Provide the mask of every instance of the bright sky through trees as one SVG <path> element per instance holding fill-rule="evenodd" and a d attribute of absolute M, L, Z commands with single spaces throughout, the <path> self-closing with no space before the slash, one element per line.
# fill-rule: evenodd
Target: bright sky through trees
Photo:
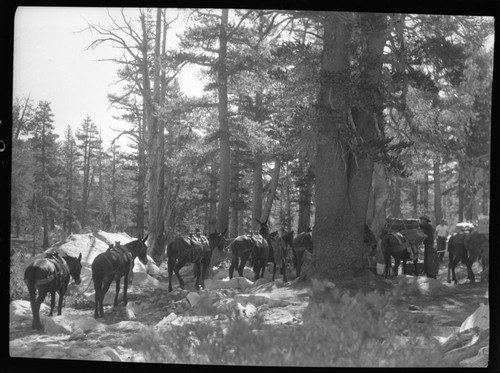
<path fill-rule="evenodd" d="M 87 26 L 87 22 L 105 27 L 112 24 L 107 12 L 117 20 L 121 19 L 120 8 L 93 8 L 19 7 L 15 15 L 14 49 L 13 98 L 30 96 L 35 107 L 40 100 L 49 101 L 54 115 L 56 131 L 61 139 L 68 124 L 75 131 L 88 114 L 97 126 L 101 128 L 105 146 L 118 134 L 110 128 L 117 129 L 128 128 L 126 122 L 112 118 L 121 114 L 108 106 L 107 93 L 120 93 L 120 85 L 113 84 L 117 79 L 116 72 L 118 65 L 97 60 L 118 57 L 117 50 L 109 46 L 101 45 L 95 50 L 86 50 L 87 46 L 98 36 L 87 30 L 83 31 Z M 196 75 L 196 69 L 187 67 L 179 77 L 182 89 L 189 95 L 201 95 L 202 87 Z M 171 32 L 172 36 L 181 33 L 185 22 L 185 14 L 181 13 Z M 127 8 L 124 13 L 134 19 L 139 15 L 137 9 Z M 173 19 L 177 13 L 177 9 L 171 9 L 168 18 Z"/>

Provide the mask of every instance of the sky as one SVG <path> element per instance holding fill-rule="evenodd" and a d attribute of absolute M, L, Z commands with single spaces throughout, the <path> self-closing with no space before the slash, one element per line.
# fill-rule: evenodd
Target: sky
<path fill-rule="evenodd" d="M 45 7 L 19 7 L 15 15 L 14 36 L 13 98 L 30 96 L 35 107 L 40 100 L 50 102 L 54 118 L 55 131 L 62 139 L 68 125 L 72 126 L 73 134 L 88 114 L 97 126 L 101 128 L 105 149 L 119 133 L 112 130 L 129 128 L 128 123 L 112 118 L 120 115 L 120 111 L 110 107 L 107 98 L 107 94 L 121 92 L 119 86 L 113 83 L 117 81 L 116 71 L 119 66 L 111 62 L 98 61 L 98 59 L 119 57 L 116 48 L 102 45 L 93 50 L 85 50 L 97 36 L 89 31 L 81 31 L 88 27 L 86 21 L 106 27 L 111 23 L 106 8 L 95 8 L 73 7 L 69 8 Z M 190 95 L 201 95 L 202 86 L 196 76 L 196 69 L 184 69 L 179 77 L 181 89 Z M 186 20 L 181 17 L 174 25 L 173 34 L 181 32 Z M 118 19 L 119 8 L 110 9 L 111 14 Z M 136 9 L 131 8 L 124 11 L 132 16 L 137 13 Z M 125 145 L 128 140 L 122 139 L 118 144 Z"/>

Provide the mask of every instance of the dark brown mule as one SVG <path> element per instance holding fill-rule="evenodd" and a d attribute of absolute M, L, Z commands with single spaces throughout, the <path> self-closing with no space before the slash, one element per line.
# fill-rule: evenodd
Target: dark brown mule
<path fill-rule="evenodd" d="M 32 329 L 42 329 L 39 314 L 40 306 L 49 291 L 51 295 L 51 306 L 49 316 L 53 315 L 55 304 L 55 294 L 57 290 L 59 296 L 58 303 L 58 315 L 61 315 L 62 309 L 63 301 L 71 276 L 77 285 L 81 282 L 80 275 L 82 266 L 81 261 L 82 256 L 80 252 L 79 258 L 74 258 L 67 255 L 60 257 L 58 252 L 45 254 L 44 257 L 37 259 L 26 268 L 24 276 L 24 281 L 28 288 L 33 318 Z M 38 289 L 38 297 L 35 296 Z"/>
<path fill-rule="evenodd" d="M 391 257 L 395 258 L 394 273 L 398 273 L 399 265 L 402 261 L 403 273 L 407 275 L 406 266 L 406 262 L 412 260 L 410 253 L 407 248 L 411 246 L 409 239 L 403 234 L 399 232 L 390 232 L 384 229 L 381 234 L 381 248 L 385 263 L 385 269 L 384 274 L 387 279 L 391 265 Z M 414 270 L 414 275 L 418 277 L 418 271 L 417 267 L 418 259 L 417 255 L 413 258 Z"/>
<path fill-rule="evenodd" d="M 253 264 L 254 280 L 256 280 L 263 277 L 266 265 L 269 260 L 270 250 L 268 242 L 262 233 L 254 234 L 241 235 L 235 238 L 228 247 L 231 253 L 231 264 L 229 268 L 229 277 L 233 278 L 234 269 L 237 269 L 239 276 L 243 277 L 243 269 L 249 258 Z M 263 223 L 256 219 L 261 225 L 260 231 L 266 235 L 268 235 L 267 221 Z"/>
<path fill-rule="evenodd" d="M 121 277 L 124 277 L 123 301 L 126 306 L 127 302 L 127 294 L 130 272 L 131 274 L 134 264 L 134 260 L 137 256 L 144 265 L 148 263 L 146 242 L 148 235 L 142 240 L 135 240 L 123 245 L 116 244 L 109 247 L 107 251 L 97 255 L 92 264 L 92 278 L 94 283 L 95 293 L 95 318 L 104 317 L 103 302 L 105 296 L 113 280 L 116 282 L 116 292 L 114 300 L 114 308 L 118 307 L 118 299 Z"/>
<path fill-rule="evenodd" d="M 296 277 L 300 276 L 303 260 L 305 249 L 311 253 L 313 252 L 312 230 L 309 228 L 304 232 L 299 233 L 293 240 L 293 246 L 292 244 L 294 265 L 296 272 Z"/>
<path fill-rule="evenodd" d="M 187 263 L 194 263 L 195 279 L 195 288 L 204 287 L 204 281 L 208 275 L 208 271 L 211 261 L 213 249 L 217 248 L 221 252 L 224 246 L 226 230 L 220 234 L 216 231 L 208 235 L 208 238 L 203 235 L 198 236 L 194 235 L 187 235 L 178 237 L 168 244 L 166 249 L 167 255 L 167 261 L 169 277 L 169 292 L 172 292 L 172 274 L 175 273 L 179 281 L 180 287 L 184 288 L 184 282 L 179 272 L 182 267 Z"/>
<path fill-rule="evenodd" d="M 458 283 L 455 272 L 455 269 L 460 262 L 466 265 L 469 282 L 475 282 L 475 276 L 472 270 L 472 266 L 475 261 L 481 258 L 482 259 L 483 271 L 488 267 L 489 247 L 488 235 L 484 234 L 480 234 L 476 229 L 471 232 L 463 232 L 453 235 L 448 242 L 449 261 L 448 268 L 448 283 L 451 282 L 450 275 L 450 271 L 455 284 Z"/>

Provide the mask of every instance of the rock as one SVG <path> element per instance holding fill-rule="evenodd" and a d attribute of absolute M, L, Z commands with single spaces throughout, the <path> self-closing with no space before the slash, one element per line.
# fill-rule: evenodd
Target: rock
<path fill-rule="evenodd" d="M 252 303 L 256 307 L 266 304 L 271 308 L 276 307 L 282 307 L 292 304 L 289 301 L 281 299 L 273 299 L 271 296 L 262 294 L 237 294 L 234 298 L 235 301 L 244 304 Z"/>
<path fill-rule="evenodd" d="M 100 353 L 107 356 L 111 358 L 111 361 L 122 361 L 120 357 L 114 349 L 108 346 L 107 346 L 102 349 L 101 349 Z"/>
<path fill-rule="evenodd" d="M 32 319 L 32 315 L 31 306 L 30 302 L 25 300 L 15 300 L 10 303 L 10 321 L 20 321 L 28 319 Z M 42 303 L 40 307 L 40 317 L 46 314 L 50 311 L 50 307 Z"/>
<path fill-rule="evenodd" d="M 134 302 L 132 302 L 128 301 L 126 307 L 126 311 L 127 319 L 130 320 L 134 320 L 136 319 L 135 312 L 136 312 L 135 309 L 136 308 Z"/>
<path fill-rule="evenodd" d="M 89 356 L 87 359 L 97 361 L 112 361 L 112 358 L 108 355 L 104 354 L 99 351 L 99 352 L 96 353 Z"/>
<path fill-rule="evenodd" d="M 257 311 L 256 307 L 251 303 L 249 303 L 245 306 L 243 306 L 239 303 L 237 302 L 235 306 L 236 314 L 242 317 L 245 317 L 250 319 L 254 317 L 256 315 Z"/>
<path fill-rule="evenodd" d="M 189 292 L 186 297 L 189 302 L 190 306 L 193 307 L 197 304 L 200 298 L 200 296 L 198 293 L 194 292 Z"/>
<path fill-rule="evenodd" d="M 49 317 L 45 318 L 44 329 L 47 334 L 71 334 L 78 329 L 82 329 L 82 331 L 86 333 L 93 330 L 98 326 L 98 322 L 92 317 L 85 315 L 61 315 L 59 316 Z"/>
<path fill-rule="evenodd" d="M 43 327 L 45 333 L 48 334 L 52 335 L 57 334 L 71 334 L 72 330 L 70 326 L 56 322 L 53 317 L 47 317 L 41 320 Z"/>
<path fill-rule="evenodd" d="M 411 305 L 407 308 L 411 311 L 422 311 L 422 308 L 418 306 L 414 305 Z"/>
<path fill-rule="evenodd" d="M 76 330 L 70 335 L 69 340 L 69 341 L 76 340 L 82 340 L 86 339 L 86 335 L 81 328 L 79 328 Z"/>
<path fill-rule="evenodd" d="M 121 331 L 137 331 L 143 328 L 145 326 L 141 323 L 136 321 L 122 321 L 117 323 L 113 324 L 107 326 L 106 329 L 110 330 Z"/>
<path fill-rule="evenodd" d="M 481 348 L 480 348 L 477 355 L 473 356 L 473 357 L 462 360 L 459 364 L 461 367 L 482 367 L 486 368 L 488 366 L 489 356 L 489 346 L 485 346 Z"/>
<path fill-rule="evenodd" d="M 229 280 L 221 280 L 205 279 L 205 289 L 226 289 L 230 288 L 239 289 L 245 289 L 253 283 L 247 279 L 243 277 L 234 277 Z"/>
<path fill-rule="evenodd" d="M 156 324 L 154 328 L 157 329 L 163 329 L 168 327 L 173 324 L 172 323 L 178 319 L 178 316 L 173 312 L 168 315 L 169 316 L 164 317 L 161 321 Z"/>
<path fill-rule="evenodd" d="M 462 324 L 460 328 L 460 332 L 464 331 L 471 328 L 477 327 L 481 330 L 488 329 L 490 328 L 489 315 L 489 305 L 484 305 L 482 302 L 478 308 L 478 309 L 465 320 Z"/>

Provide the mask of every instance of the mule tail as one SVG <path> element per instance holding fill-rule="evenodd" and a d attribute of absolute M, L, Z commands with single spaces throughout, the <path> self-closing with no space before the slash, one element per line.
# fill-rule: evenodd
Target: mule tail
<path fill-rule="evenodd" d="M 26 284 L 30 294 L 30 298 L 34 296 L 35 295 L 35 291 L 36 275 L 36 268 L 33 266 L 28 266 L 25 271 L 24 277 L 24 281 Z"/>

